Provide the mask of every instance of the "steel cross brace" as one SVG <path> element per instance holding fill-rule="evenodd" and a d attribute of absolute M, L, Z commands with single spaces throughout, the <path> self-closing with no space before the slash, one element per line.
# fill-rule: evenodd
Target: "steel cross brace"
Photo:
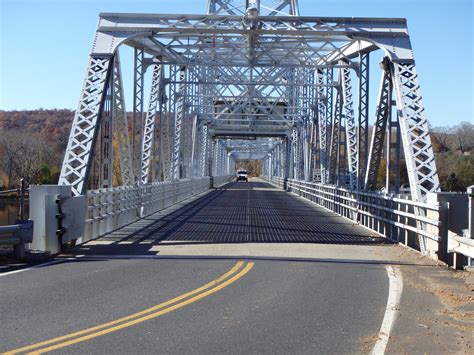
<path fill-rule="evenodd" d="M 113 179 L 113 149 L 112 144 L 114 131 L 113 102 L 113 72 L 112 72 L 109 79 L 109 83 L 107 85 L 106 94 L 104 98 L 103 108 L 100 119 L 100 139 L 98 143 L 100 152 L 99 157 L 99 179 L 98 184 L 99 188 L 108 188 L 112 187 Z"/>
<path fill-rule="evenodd" d="M 118 155 L 120 160 L 122 183 L 125 186 L 132 186 L 134 183 L 134 174 L 132 164 L 132 157 L 129 136 L 128 121 L 124 98 L 120 59 L 118 51 L 114 57 L 115 59 L 113 75 L 113 102 L 114 120 L 117 136 Z"/>
<path fill-rule="evenodd" d="M 341 122 L 342 98 L 342 94 L 340 88 L 337 91 L 334 110 L 333 113 L 332 125 L 331 138 L 331 143 L 329 153 L 329 159 L 330 157 L 328 172 L 329 170 L 329 178 L 328 182 L 334 184 L 339 183 L 339 165 L 338 167 L 339 161 L 340 127 Z"/>
<path fill-rule="evenodd" d="M 368 134 L 369 112 L 369 52 L 359 53 L 359 92 L 358 121 L 358 145 L 359 149 L 358 156 L 358 175 L 360 183 L 364 183 L 365 173 L 368 157 Z"/>
<path fill-rule="evenodd" d="M 60 185 L 71 185 L 72 195 L 81 195 L 85 194 L 89 177 L 98 131 L 100 116 L 103 107 L 103 103 L 108 79 L 113 67 L 114 56 L 90 56 L 78 106 L 74 118 L 58 183 Z"/>
<path fill-rule="evenodd" d="M 327 138 L 328 124 L 326 116 L 328 103 L 326 95 L 324 93 L 324 88 L 321 84 L 324 84 L 324 73 L 322 69 L 317 69 L 317 81 L 320 86 L 317 87 L 317 116 L 319 127 L 319 133 L 320 167 L 321 183 L 325 185 L 327 178 Z"/>
<path fill-rule="evenodd" d="M 162 85 L 163 79 L 162 66 L 157 64 L 153 65 L 153 72 L 149 104 L 147 114 L 145 119 L 141 153 L 141 170 L 140 181 L 142 185 L 148 184 L 150 172 L 150 166 L 152 157 L 155 134 L 155 127 L 157 116 L 157 112 L 161 105 L 160 101 L 162 98 Z"/>
<path fill-rule="evenodd" d="M 433 150 L 430 139 L 428 122 L 425 116 L 425 112 L 420 91 L 420 86 L 414 63 L 392 63 L 391 69 L 396 97 L 397 107 L 399 114 L 400 130 L 403 143 L 405 157 L 412 196 L 418 201 L 424 201 L 428 192 L 435 192 L 440 191 L 440 187 Z"/>
<path fill-rule="evenodd" d="M 185 114 L 186 108 L 185 106 L 186 86 L 184 83 L 180 83 L 178 89 L 176 101 L 175 121 L 174 130 L 174 141 L 173 156 L 172 179 L 176 180 L 180 178 L 180 163 L 181 159 L 180 155 L 181 151 L 181 144 L 182 122 Z M 186 80 L 186 70 L 184 66 L 181 66 L 179 70 L 179 80 L 183 82 Z"/>
<path fill-rule="evenodd" d="M 390 114 L 392 98 L 392 80 L 390 71 L 387 60 L 383 62 L 386 67 L 382 74 L 376 113 L 376 117 L 374 125 L 370 147 L 368 160 L 364 182 L 364 189 L 374 189 L 377 181 L 377 176 L 383 151 L 387 125 Z"/>
<path fill-rule="evenodd" d="M 351 190 L 358 190 L 358 147 L 357 134 L 354 114 L 352 92 L 352 87 L 350 75 L 350 70 L 346 68 L 341 68 L 340 73 L 342 80 L 342 86 L 343 104 L 345 119 L 346 138 L 348 170 L 350 179 L 350 186 Z"/>

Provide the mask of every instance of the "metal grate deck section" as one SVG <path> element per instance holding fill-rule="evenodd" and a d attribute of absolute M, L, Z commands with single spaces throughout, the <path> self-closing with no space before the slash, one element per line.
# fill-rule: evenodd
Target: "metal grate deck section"
<path fill-rule="evenodd" d="M 107 240 L 134 243 L 185 242 L 208 243 L 314 243 L 337 244 L 362 244 L 385 243 L 385 239 L 373 236 L 370 231 L 356 225 L 350 221 L 300 198 L 262 182 L 237 183 L 233 182 L 220 188 L 163 217 L 152 216 L 141 221 L 143 228 L 136 224 L 122 229 L 106 237 Z"/>

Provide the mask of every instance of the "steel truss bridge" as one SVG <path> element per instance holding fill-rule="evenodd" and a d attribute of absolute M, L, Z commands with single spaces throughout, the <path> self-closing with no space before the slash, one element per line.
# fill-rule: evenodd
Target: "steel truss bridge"
<path fill-rule="evenodd" d="M 101 235 L 209 188 L 209 181 L 215 185 L 227 181 L 234 174 L 240 160 L 260 160 L 267 180 L 305 196 L 360 223 L 376 218 L 392 227 L 418 233 L 420 250 L 424 251 L 427 239 L 440 240 L 429 229 L 440 225 L 429 218 L 430 210 L 440 211 L 426 204 L 429 193 L 441 191 L 406 20 L 395 18 L 360 18 L 314 17 L 300 15 L 297 0 L 209 0 L 206 15 L 109 13 L 100 14 L 58 184 L 70 186 L 73 196 L 87 195 L 88 205 L 89 237 Z M 132 114 L 127 113 L 120 54 L 126 46 L 133 55 Z M 397 200 L 402 164 L 406 165 L 410 192 L 408 200 Z M 369 103 L 369 75 L 381 77 L 377 101 Z M 370 65 L 370 56 L 378 55 L 379 66 Z M 412 218 L 410 223 L 400 221 L 400 215 Z M 108 221 L 94 225 L 97 218 Z M 385 186 L 384 192 L 377 191 L 381 184 Z"/>

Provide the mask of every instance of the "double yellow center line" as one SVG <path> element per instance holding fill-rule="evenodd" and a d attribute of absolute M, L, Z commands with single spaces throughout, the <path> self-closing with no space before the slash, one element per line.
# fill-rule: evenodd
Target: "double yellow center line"
<path fill-rule="evenodd" d="M 152 307 L 116 320 L 52 339 L 27 346 L 9 351 L 4 353 L 4 355 L 23 353 L 28 352 L 28 354 L 40 354 L 51 351 L 82 342 L 107 334 L 138 324 L 171 312 L 197 301 L 221 290 L 238 280 L 250 271 L 255 264 L 252 262 L 243 262 L 239 261 L 227 272 L 214 280 L 194 290 Z"/>

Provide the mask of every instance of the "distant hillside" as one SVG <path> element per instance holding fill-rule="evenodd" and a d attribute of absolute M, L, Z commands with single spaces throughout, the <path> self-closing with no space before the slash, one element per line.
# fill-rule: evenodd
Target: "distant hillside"
<path fill-rule="evenodd" d="M 25 111 L 0 111 L 0 187 L 13 185 L 17 183 L 20 177 L 25 177 L 30 182 L 55 183 L 67 143 L 70 130 L 74 115 L 74 111 L 66 109 L 53 109 L 49 110 L 40 109 Z M 440 181 L 444 191 L 465 191 L 466 187 L 474 184 L 474 125 L 469 122 L 462 122 L 458 125 L 450 127 L 435 127 L 431 129 L 431 137 Z M 259 166 L 249 162 L 241 163 L 251 172 L 255 169 L 258 175 Z M 380 171 L 382 175 L 380 179 L 383 185 L 384 178 L 383 161 Z M 129 122 L 132 114 L 128 113 Z M 405 175 L 403 167 L 401 175 Z"/>
<path fill-rule="evenodd" d="M 4 111 L 0 110 L 0 131 L 7 132 L 16 132 L 40 134 L 47 136 L 55 136 L 64 134 L 64 132 L 69 132 L 74 115 L 74 111 L 66 109 L 54 109 L 48 110 L 38 109 L 40 110 L 20 111 Z"/>

